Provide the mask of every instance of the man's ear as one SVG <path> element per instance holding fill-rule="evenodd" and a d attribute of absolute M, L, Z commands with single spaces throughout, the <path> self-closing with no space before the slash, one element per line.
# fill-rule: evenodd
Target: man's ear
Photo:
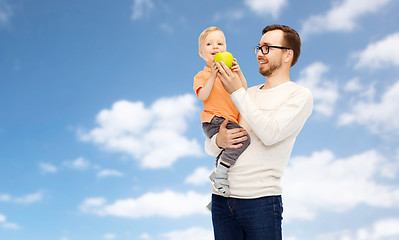
<path fill-rule="evenodd" d="M 285 60 L 285 62 L 289 62 L 293 60 L 294 55 L 294 51 L 291 49 L 287 49 Z"/>

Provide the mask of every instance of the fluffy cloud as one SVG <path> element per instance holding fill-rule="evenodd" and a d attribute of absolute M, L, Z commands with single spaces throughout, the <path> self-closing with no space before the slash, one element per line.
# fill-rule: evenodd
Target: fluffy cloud
<path fill-rule="evenodd" d="M 108 233 L 104 235 L 103 238 L 106 239 L 115 239 L 116 237 L 116 235 L 112 233 Z"/>
<path fill-rule="evenodd" d="M 268 14 L 272 15 L 273 18 L 277 18 L 279 15 L 282 8 L 287 5 L 287 0 L 245 0 L 245 4 L 253 11 L 257 14 L 260 15 Z"/>
<path fill-rule="evenodd" d="M 111 204 L 107 204 L 106 198 L 87 198 L 80 206 L 80 210 L 85 213 L 93 214 L 101 216 L 112 216 L 132 218 L 139 218 L 157 216 L 172 218 L 182 217 L 197 214 L 206 214 L 207 212 L 205 207 L 211 199 L 209 194 L 200 194 L 190 191 L 186 193 L 178 193 L 170 191 L 166 191 L 159 193 L 148 193 L 138 198 L 134 199 L 134 198 L 118 200 Z"/>
<path fill-rule="evenodd" d="M 5 215 L 1 214 L 0 215 L 0 224 L 3 228 L 10 229 L 19 229 L 20 227 L 19 225 L 15 223 L 7 222 L 7 217 Z"/>
<path fill-rule="evenodd" d="M 37 193 L 25 195 L 26 196 L 15 198 L 14 202 L 15 201 L 16 203 L 25 204 L 29 204 L 41 201 L 43 198 L 43 197 L 42 193 L 38 192 Z"/>
<path fill-rule="evenodd" d="M 7 202 L 11 200 L 11 196 L 8 194 L 0 194 L 0 201 L 5 202 Z"/>
<path fill-rule="evenodd" d="M 352 105 L 352 109 L 348 112 L 344 113 L 339 116 L 339 125 L 348 125 L 356 123 L 362 125 L 366 126 L 369 130 L 375 133 L 399 133 L 399 105 L 397 104 L 399 101 L 399 81 L 389 87 L 389 88 L 381 97 L 380 101 L 366 100 L 368 101 L 361 100 L 357 101 Z"/>
<path fill-rule="evenodd" d="M 3 25 L 7 24 L 13 13 L 12 9 L 11 8 L 8 4 L 6 0 L 0 0 L 0 26 Z"/>
<path fill-rule="evenodd" d="M 285 209 L 285 219 L 289 220 L 296 219 L 305 219 L 312 220 L 316 218 L 319 211 L 323 211 L 344 212 L 360 204 L 366 204 L 370 206 L 382 208 L 399 208 L 399 186 L 379 183 L 376 179 L 394 179 L 398 168 L 398 164 L 391 163 L 375 150 L 371 150 L 357 155 L 342 159 L 336 158 L 332 152 L 328 150 L 313 153 L 310 157 L 301 156 L 292 158 L 284 176 L 283 182 Z"/>
<path fill-rule="evenodd" d="M 378 240 L 388 240 L 399 239 L 399 218 L 390 218 L 388 219 L 383 219 L 376 222 L 371 226 L 362 228 L 355 230 L 349 230 L 333 233 L 321 235 L 316 239 L 321 240 Z"/>
<path fill-rule="evenodd" d="M 132 19 L 135 20 L 139 19 L 150 13 L 149 12 L 154 8 L 154 5 L 152 1 L 150 0 L 134 0 L 132 16 Z"/>
<path fill-rule="evenodd" d="M 187 120 L 194 116 L 197 110 L 195 97 L 190 94 L 176 97 L 159 99 L 147 109 L 142 102 L 119 101 L 113 104 L 112 109 L 106 109 L 101 111 L 96 117 L 96 121 L 99 126 L 87 133 L 80 132 L 79 135 L 81 140 L 93 142 L 102 146 L 109 150 L 128 154 L 141 162 L 142 167 L 153 168 L 169 167 L 181 157 L 196 156 L 201 156 L 201 148 L 195 139 L 189 140 L 183 135 L 186 131 L 188 126 Z"/>
<path fill-rule="evenodd" d="M 343 31 L 347 32 L 353 30 L 357 25 L 356 21 L 361 17 L 368 14 L 377 12 L 383 7 L 387 5 L 391 0 L 345 0 L 338 2 L 340 3 L 335 2 L 334 6 L 328 11 L 324 13 L 318 15 L 312 16 L 303 23 L 301 34 L 306 35 L 311 33 L 315 33 L 329 31 Z"/>
<path fill-rule="evenodd" d="M 333 114 L 336 101 L 337 101 L 339 96 L 337 84 L 325 78 L 324 75 L 329 69 L 326 65 L 320 62 L 317 62 L 312 64 L 305 69 L 301 71 L 300 77 L 296 82 L 301 85 L 310 89 L 313 95 L 314 99 L 314 111 L 326 116 L 330 116 Z"/>
<path fill-rule="evenodd" d="M 354 78 L 350 80 L 345 84 L 344 89 L 345 91 L 350 92 L 357 92 L 363 89 L 363 87 L 360 82 L 359 78 Z"/>
<path fill-rule="evenodd" d="M 11 195 L 7 194 L 0 194 L 0 201 L 7 202 L 22 204 L 29 204 L 41 201 L 43 198 L 43 194 L 40 192 L 36 192 L 38 193 L 29 194 L 24 196 L 18 197 L 12 197 Z"/>
<path fill-rule="evenodd" d="M 55 166 L 51 164 L 47 163 L 39 163 L 39 168 L 41 169 L 42 173 L 56 173 L 58 170 L 59 169 Z"/>
<path fill-rule="evenodd" d="M 66 161 L 62 164 L 65 166 L 72 169 L 79 170 L 84 170 L 88 169 L 91 165 L 89 161 L 82 157 L 78 157 L 78 158 L 72 161 Z"/>
<path fill-rule="evenodd" d="M 14 223 L 7 222 L 3 224 L 2 227 L 8 229 L 20 229 L 20 226 L 18 224 Z"/>
<path fill-rule="evenodd" d="M 379 41 L 369 44 L 363 51 L 359 52 L 353 54 L 353 57 L 357 62 L 354 67 L 358 69 L 360 68 L 375 69 L 390 66 L 399 66 L 399 32 L 390 35 Z"/>
<path fill-rule="evenodd" d="M 52 164 L 48 163 L 39 163 L 40 170 L 44 173 L 55 173 L 60 169 L 66 168 L 72 170 L 80 171 L 89 170 L 96 170 L 97 172 L 97 178 L 116 177 L 121 177 L 125 174 L 117 170 L 111 169 L 102 169 L 102 167 L 98 165 L 92 163 L 88 160 L 83 157 L 79 157 L 74 160 L 68 161 L 63 161 L 62 166 L 58 167 Z M 4 199 L 8 196 L 4 195 L 0 195 L 0 201 L 4 201 Z"/>
<path fill-rule="evenodd" d="M 190 175 L 185 179 L 185 183 L 189 184 L 198 185 L 203 185 L 207 183 L 209 183 L 209 175 L 211 174 L 212 170 L 213 169 L 208 169 L 204 167 L 199 167 Z"/>
<path fill-rule="evenodd" d="M 97 173 L 97 177 L 100 178 L 108 177 L 112 176 L 119 177 L 123 176 L 123 173 L 120 172 L 116 170 L 106 169 L 104 169 L 102 170 Z"/>

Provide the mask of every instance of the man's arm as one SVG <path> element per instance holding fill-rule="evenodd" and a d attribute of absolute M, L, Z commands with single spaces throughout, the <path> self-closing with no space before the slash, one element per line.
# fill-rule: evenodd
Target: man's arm
<path fill-rule="evenodd" d="M 231 94 L 231 98 L 239 111 L 241 115 L 257 136 L 265 145 L 272 145 L 285 139 L 294 133 L 294 132 L 303 127 L 307 119 L 311 115 L 313 104 L 313 99 L 311 93 L 307 90 L 300 91 L 287 100 L 284 104 L 273 112 L 266 114 L 263 110 L 258 108 L 252 100 L 245 89 L 241 88 Z"/>
<path fill-rule="evenodd" d="M 272 145 L 283 140 L 302 127 L 312 111 L 313 105 L 313 99 L 310 91 L 306 90 L 300 91 L 289 99 L 278 109 L 271 114 L 267 114 L 255 104 L 249 96 L 246 90 L 242 86 L 241 82 L 238 75 L 230 70 L 223 62 L 216 64 L 219 70 L 218 75 L 220 78 L 226 91 L 230 93 L 232 101 L 235 104 L 241 115 L 259 139 L 266 145 Z"/>
<path fill-rule="evenodd" d="M 243 145 L 240 143 L 244 141 L 248 138 L 246 137 L 247 133 L 244 128 L 240 128 L 228 129 L 226 127 L 228 120 L 225 120 L 221 125 L 219 131 L 219 133 L 214 135 L 212 138 L 206 138 L 205 143 L 205 149 L 208 154 L 213 156 L 217 156 L 223 149 L 228 148 L 233 148 L 231 149 L 239 148 Z"/>

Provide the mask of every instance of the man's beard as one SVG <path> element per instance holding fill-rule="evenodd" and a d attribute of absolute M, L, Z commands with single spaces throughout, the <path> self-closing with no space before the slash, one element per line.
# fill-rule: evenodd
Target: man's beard
<path fill-rule="evenodd" d="M 267 69 L 265 69 L 259 68 L 259 73 L 264 76 L 268 77 L 272 75 L 274 72 L 280 68 L 282 64 L 281 61 L 276 62 L 278 63 L 271 64 L 269 61 L 270 67 Z"/>

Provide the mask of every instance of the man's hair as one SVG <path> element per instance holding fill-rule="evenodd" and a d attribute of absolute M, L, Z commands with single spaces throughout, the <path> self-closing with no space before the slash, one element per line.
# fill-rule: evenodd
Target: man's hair
<path fill-rule="evenodd" d="M 288 26 L 282 25 L 272 25 L 265 27 L 262 32 L 262 36 L 263 35 L 267 32 L 275 30 L 282 30 L 284 33 L 283 41 L 282 43 L 283 47 L 287 47 L 293 50 L 294 54 L 293 59 L 291 65 L 291 67 L 295 65 L 300 55 L 301 47 L 301 40 L 299 35 L 295 30 Z"/>
<path fill-rule="evenodd" d="M 216 27 L 212 26 L 213 27 L 209 27 L 203 31 L 200 35 L 198 41 L 200 51 L 201 49 L 201 45 L 205 40 L 207 36 L 211 33 L 215 31 L 221 31 L 222 33 L 224 32 L 220 29 Z"/>

